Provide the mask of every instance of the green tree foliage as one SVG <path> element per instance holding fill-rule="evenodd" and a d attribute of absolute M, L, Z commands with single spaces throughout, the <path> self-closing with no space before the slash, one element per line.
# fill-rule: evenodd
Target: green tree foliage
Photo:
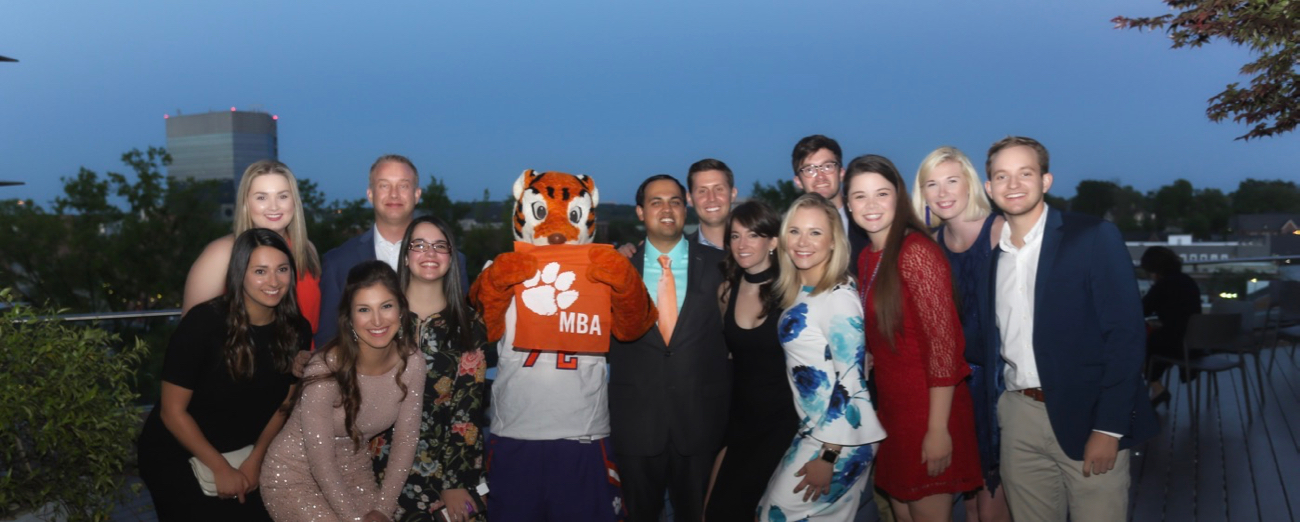
<path fill-rule="evenodd" d="M 48 302 L 80 312 L 178 307 L 189 266 L 209 241 L 229 231 L 229 223 L 216 219 L 219 203 L 210 195 L 216 193 L 216 183 L 166 180 L 159 169 L 171 162 L 164 149 L 150 147 L 145 153 L 135 149 L 121 156 L 122 162 L 132 170 L 130 175 L 111 172 L 102 177 L 84 168 L 71 178 L 64 178 L 63 194 L 55 199 L 52 214 L 31 201 L 0 201 L 0 244 L 23 246 L 0 250 L 0 286 L 14 287 L 25 302 Z M 126 202 L 124 207 L 114 203 L 115 199 Z"/>
<path fill-rule="evenodd" d="M 781 179 L 768 186 L 756 180 L 751 191 L 751 198 L 764 201 L 777 211 L 783 213 L 803 192 L 796 187 L 791 179 Z"/>
<path fill-rule="evenodd" d="M 1258 180 L 1249 178 L 1240 182 L 1237 190 L 1232 194 L 1232 209 L 1235 214 L 1283 213 L 1300 213 L 1300 190 L 1294 181 L 1272 180 Z"/>
<path fill-rule="evenodd" d="M 1127 231 L 1140 230 L 1145 215 L 1146 201 L 1145 197 L 1131 186 L 1122 186 L 1114 181 L 1084 180 L 1076 186 L 1076 194 L 1069 202 L 1068 208 L 1073 211 L 1092 215 L 1111 220 L 1122 230 Z"/>
<path fill-rule="evenodd" d="M 1297 72 L 1300 57 L 1300 2 L 1289 0 L 1161 0 L 1173 12 L 1159 16 L 1131 18 L 1119 15 L 1112 20 L 1118 29 L 1164 30 L 1172 40 L 1172 48 L 1199 47 L 1215 39 L 1221 39 L 1250 49 L 1259 57 L 1241 67 L 1240 73 L 1251 77 L 1250 86 L 1243 88 L 1236 82 L 1227 85 L 1224 91 L 1210 98 L 1206 114 L 1212 121 L 1219 122 L 1230 116 L 1233 121 L 1253 126 L 1247 133 L 1237 138 L 1247 140 L 1293 131 L 1300 121 L 1300 76 Z"/>
<path fill-rule="evenodd" d="M 16 510 L 33 509 L 53 502 L 56 510 L 71 521 L 108 519 L 123 490 L 125 471 L 139 423 L 131 385 L 136 366 L 148 350 L 144 342 L 127 343 L 97 327 L 74 327 L 60 321 L 41 319 L 62 310 L 30 308 L 17 303 L 11 289 L 0 289 L 0 364 L 4 377 L 0 379 L 0 473 L 0 517 L 12 516 Z"/>
<path fill-rule="evenodd" d="M 299 193 L 307 219 L 307 228 L 308 236 L 320 255 L 340 245 L 349 239 L 364 232 L 373 222 L 373 212 L 365 198 L 349 200 L 334 200 L 327 204 L 324 193 L 320 191 L 317 183 L 305 178 L 297 178 Z"/>

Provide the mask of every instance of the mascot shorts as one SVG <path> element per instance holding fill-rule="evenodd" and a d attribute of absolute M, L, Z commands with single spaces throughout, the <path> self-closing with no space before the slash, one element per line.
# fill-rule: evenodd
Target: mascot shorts
<path fill-rule="evenodd" d="M 608 438 L 587 441 L 565 440 L 523 440 L 491 435 L 487 443 L 488 483 L 491 489 L 487 499 L 491 519 L 527 522 L 564 521 L 616 521 L 626 518 L 617 470 Z"/>

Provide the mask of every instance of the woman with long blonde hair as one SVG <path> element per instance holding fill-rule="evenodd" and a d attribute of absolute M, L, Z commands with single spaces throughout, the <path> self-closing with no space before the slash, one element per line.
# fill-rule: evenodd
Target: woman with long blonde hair
<path fill-rule="evenodd" d="M 988 283 L 989 260 L 1000 238 L 1004 218 L 993 210 L 974 166 L 966 155 L 955 147 L 943 146 L 933 151 L 923 159 L 916 175 L 911 196 L 913 208 L 917 214 L 925 216 L 927 226 L 932 228 L 936 242 L 943 250 L 951 267 L 965 343 L 966 360 L 971 372 L 967 380 L 972 397 L 976 433 L 985 488 L 966 497 L 965 506 L 968 522 L 1010 522 L 1004 491 L 1000 487 L 1000 471 L 999 429 L 996 412 L 997 399 L 1003 390 L 993 369 L 970 361 L 982 360 L 986 338 L 980 327 L 979 304 L 980 286 Z"/>
<path fill-rule="evenodd" d="M 287 242 L 295 260 L 297 277 L 296 286 L 298 309 L 311 325 L 313 333 L 317 330 L 320 307 L 319 279 L 321 271 L 321 264 L 315 248 L 307 237 L 305 216 L 295 177 L 287 165 L 275 160 L 261 160 L 250 165 L 242 176 L 237 190 L 232 234 L 213 240 L 204 250 L 192 266 L 186 280 L 181 312 L 186 313 L 196 305 L 222 294 L 226 271 L 235 237 L 252 228 L 263 228 L 276 232 Z"/>
<path fill-rule="evenodd" d="M 851 250 L 836 207 L 816 193 L 798 197 L 784 217 L 780 230 L 779 255 L 780 274 L 776 284 L 784 310 L 776 326 L 784 351 L 797 414 L 802 419 L 793 441 L 769 482 L 756 515 L 763 521 L 805 520 L 852 521 L 861 501 L 874 450 L 871 445 L 886 435 L 876 417 L 866 385 L 867 357 L 862 328 L 862 307 L 852 277 L 846 274 Z"/>

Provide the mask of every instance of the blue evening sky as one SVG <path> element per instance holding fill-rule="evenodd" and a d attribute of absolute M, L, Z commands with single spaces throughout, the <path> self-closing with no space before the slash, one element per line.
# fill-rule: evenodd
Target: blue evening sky
<path fill-rule="evenodd" d="M 1081 179 L 1116 179 L 1146 192 L 1179 178 L 1231 192 L 1246 177 L 1295 180 L 1299 133 L 1248 142 L 1232 140 L 1248 128 L 1205 119 L 1206 100 L 1229 82 L 1246 80 L 1236 72 L 1251 54 L 1221 42 L 1197 50 L 1171 50 L 1164 34 L 1114 30 L 1110 18 L 1164 13 L 1159 0 L 1026 0 L 878 2 L 850 1 L 567 1 L 428 0 L 404 2 L 86 1 L 6 2 L 0 22 L 0 53 L 22 61 L 0 64 L 0 180 L 24 180 L 25 186 L 0 188 L 0 198 L 31 198 L 46 206 L 78 168 L 124 171 L 118 156 L 131 148 L 166 145 L 163 115 L 242 108 L 278 114 L 280 157 L 300 176 L 316 181 L 331 199 L 363 196 L 368 165 L 380 153 L 409 155 L 423 172 L 444 179 L 454 199 L 503 198 L 523 168 L 558 170 L 594 175 L 605 201 L 630 203 L 639 180 L 659 172 L 683 176 L 690 162 L 706 157 L 721 158 L 734 169 L 742 196 L 755 182 L 790 178 L 789 151 L 800 137 L 819 132 L 840 140 L 847 157 L 874 152 L 892 158 L 910 178 L 921 158 L 939 144 L 957 145 L 982 166 L 987 145 L 1009 133 L 1036 137 L 1050 147 L 1057 195 L 1070 196 Z"/>

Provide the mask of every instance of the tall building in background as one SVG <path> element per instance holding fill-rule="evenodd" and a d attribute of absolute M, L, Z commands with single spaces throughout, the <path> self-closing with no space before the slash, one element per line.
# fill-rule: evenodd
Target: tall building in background
<path fill-rule="evenodd" d="M 278 159 L 277 117 L 261 111 L 239 111 L 233 110 L 190 115 L 166 115 L 167 149 L 173 159 L 167 175 L 176 180 L 216 180 L 222 182 L 219 194 L 223 217 L 232 217 L 235 189 L 244 171 L 250 164 L 263 159 Z"/>

